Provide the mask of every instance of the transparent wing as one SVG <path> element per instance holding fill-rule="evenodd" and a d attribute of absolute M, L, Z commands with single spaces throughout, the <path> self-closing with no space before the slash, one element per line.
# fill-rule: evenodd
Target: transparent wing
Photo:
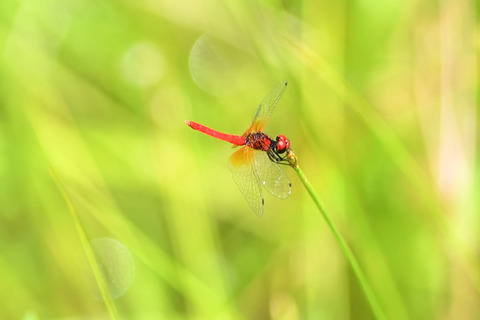
<path fill-rule="evenodd" d="M 268 94 L 264 99 L 257 110 L 253 120 L 251 127 L 247 131 L 247 133 L 254 132 L 258 132 L 263 130 L 268 123 L 274 111 L 276 105 L 285 90 L 288 82 L 284 80 L 278 83 Z"/>
<path fill-rule="evenodd" d="M 291 191 L 291 184 L 289 179 L 277 163 L 271 161 L 268 157 L 267 153 L 262 151 L 258 151 L 255 155 L 255 170 L 260 180 L 260 183 L 273 195 L 277 197 L 282 199 L 286 198 L 290 195 Z"/>
<path fill-rule="evenodd" d="M 263 215 L 264 205 L 264 200 L 260 182 L 257 173 L 254 168 L 255 150 L 246 146 L 245 145 L 231 155 L 229 163 L 229 167 L 231 171 L 233 179 L 241 192 L 256 215 L 260 217 Z"/>

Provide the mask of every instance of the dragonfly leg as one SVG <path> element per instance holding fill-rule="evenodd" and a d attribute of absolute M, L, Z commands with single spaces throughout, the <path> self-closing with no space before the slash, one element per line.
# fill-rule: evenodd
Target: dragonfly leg
<path fill-rule="evenodd" d="M 267 153 L 268 156 L 271 161 L 278 164 L 285 164 L 289 165 L 288 161 L 286 152 L 284 156 L 283 156 L 278 153 L 272 148 L 273 149 L 268 150 Z"/>

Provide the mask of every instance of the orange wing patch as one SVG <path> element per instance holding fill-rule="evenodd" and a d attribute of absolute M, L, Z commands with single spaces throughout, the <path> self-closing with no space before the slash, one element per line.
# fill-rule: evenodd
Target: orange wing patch
<path fill-rule="evenodd" d="M 233 153 L 230 158 L 230 162 L 233 167 L 239 167 L 243 165 L 249 165 L 253 164 L 254 158 L 254 149 L 251 148 L 247 146 L 242 146 L 241 148 Z"/>

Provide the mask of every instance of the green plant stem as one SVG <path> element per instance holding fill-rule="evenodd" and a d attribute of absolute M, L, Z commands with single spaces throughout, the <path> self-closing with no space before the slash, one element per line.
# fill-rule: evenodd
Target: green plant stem
<path fill-rule="evenodd" d="M 71 214 L 88 261 L 93 273 L 111 319 L 117 320 L 119 317 L 116 307 L 110 295 L 102 272 L 101 271 L 87 235 L 79 216 L 67 191 L 61 181 L 52 169 L 50 169 L 50 173 L 54 181 L 67 204 L 69 210 Z"/>
<path fill-rule="evenodd" d="M 353 271 L 357 278 L 363 290 L 375 316 L 378 319 L 387 319 L 372 288 L 353 253 L 349 246 L 338 230 L 335 226 L 322 205 L 316 192 L 300 168 L 296 163 L 296 158 L 295 160 L 295 165 L 292 165 L 310 195 L 314 201 L 321 214 L 337 240 L 351 266 Z"/>

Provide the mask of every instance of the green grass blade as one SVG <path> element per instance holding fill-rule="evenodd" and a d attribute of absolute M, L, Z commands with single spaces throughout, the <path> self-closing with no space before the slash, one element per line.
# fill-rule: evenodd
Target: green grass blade
<path fill-rule="evenodd" d="M 119 319 L 118 312 L 108 290 L 107 285 L 89 241 L 88 237 L 78 214 L 68 193 L 60 179 L 52 169 L 50 169 L 50 173 L 54 181 L 66 202 L 73 219 L 76 229 L 88 261 L 93 273 L 106 307 L 111 319 Z"/>
<path fill-rule="evenodd" d="M 352 268 L 352 269 L 360 284 L 376 318 L 377 319 L 386 319 L 386 316 L 375 294 L 373 289 L 351 249 L 330 218 L 323 206 L 318 195 L 313 187 L 310 183 L 297 163 L 297 159 L 292 150 L 289 150 L 287 159 L 298 175 L 317 207 L 339 244 Z"/>
<path fill-rule="evenodd" d="M 316 192 L 298 165 L 294 168 L 305 187 L 322 215 L 328 226 L 337 240 L 361 286 L 370 305 L 374 314 L 377 319 L 387 319 L 370 284 L 353 253 L 349 246 L 332 221 L 325 210 Z"/>

